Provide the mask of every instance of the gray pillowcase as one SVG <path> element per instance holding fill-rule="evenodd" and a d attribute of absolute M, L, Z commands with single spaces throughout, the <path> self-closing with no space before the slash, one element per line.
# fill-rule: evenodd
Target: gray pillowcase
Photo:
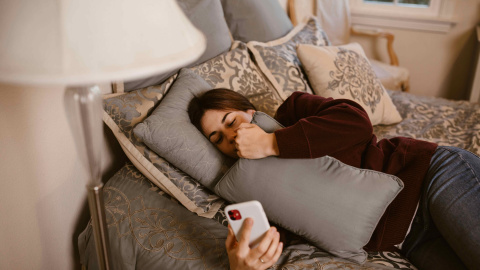
<path fill-rule="evenodd" d="M 172 164 L 195 179 L 208 188 L 213 189 L 214 184 L 228 169 L 234 161 L 221 153 L 191 122 L 188 115 L 188 106 L 193 97 L 199 95 L 213 88 L 202 78 L 189 69 L 182 69 L 173 85 L 158 106 L 149 117 L 135 127 L 133 131 L 135 135 L 143 141 L 148 147 L 167 160 Z"/>
<path fill-rule="evenodd" d="M 195 27 L 202 31 L 207 40 L 207 46 L 205 51 L 199 59 L 187 66 L 192 67 L 216 56 L 230 49 L 232 43 L 231 40 L 228 27 L 225 21 L 223 12 L 220 0 L 177 0 L 177 2 L 186 15 Z M 173 71 L 138 80 L 126 82 L 124 84 L 125 91 L 137 89 L 159 84 L 164 81 L 172 75 L 176 73 L 179 69 L 172 70 Z M 159 33 L 151 33 L 155 35 Z"/>
<path fill-rule="evenodd" d="M 251 123 L 257 125 L 261 128 L 266 132 L 268 133 L 272 133 L 278 129 L 283 128 L 283 125 L 281 124 L 273 118 L 266 114 L 262 112 L 256 111 L 253 116 L 252 119 Z"/>
<path fill-rule="evenodd" d="M 256 160 L 241 159 L 235 163 L 215 187 L 215 192 L 226 200 L 237 203 L 252 200 L 257 200 L 261 202 L 269 220 L 306 239 L 316 246 L 336 256 L 360 263 L 364 263 L 368 255 L 363 248 L 368 242 L 376 226 L 387 207 L 403 188 L 403 183 L 398 177 L 375 171 L 356 168 L 345 164 L 329 156 L 319 158 L 313 159 L 283 159 L 272 157 Z M 266 115 L 262 115 L 260 120 L 255 114 L 253 122 L 271 132 L 273 126 L 278 126 L 277 122 Z"/>
<path fill-rule="evenodd" d="M 280 38 L 287 34 L 293 27 L 293 26 L 288 16 L 279 3 L 278 0 L 222 0 L 222 5 L 226 20 L 231 33 L 234 39 L 245 42 L 254 41 L 266 42 Z"/>

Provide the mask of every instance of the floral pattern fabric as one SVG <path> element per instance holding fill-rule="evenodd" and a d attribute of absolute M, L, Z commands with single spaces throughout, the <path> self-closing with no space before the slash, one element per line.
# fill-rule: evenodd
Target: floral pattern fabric
<path fill-rule="evenodd" d="M 313 93 L 304 74 L 302 66 L 297 56 L 296 49 L 297 44 L 310 44 L 320 46 L 325 46 L 330 44 L 329 40 L 324 32 L 320 27 L 316 18 L 312 17 L 306 24 L 299 24 L 286 36 L 280 39 L 266 43 L 252 41 L 247 44 L 249 48 L 252 52 L 258 65 L 261 70 L 269 79 L 283 98 L 284 100 L 295 91 L 299 91 Z"/>
<path fill-rule="evenodd" d="M 212 59 L 198 66 L 192 68 L 192 70 L 203 78 L 214 88 L 227 88 L 238 92 L 247 97 L 250 101 L 258 110 L 266 113 L 272 116 L 275 114 L 276 110 L 283 100 L 277 92 L 269 82 L 257 68 L 255 64 L 251 61 L 246 44 L 238 41 L 234 43 L 233 48 L 230 52 Z"/>
<path fill-rule="evenodd" d="M 297 55 L 302 63 L 313 90 L 316 95 L 338 99 L 347 99 L 352 100 L 361 105 L 368 115 L 372 125 L 399 123 L 402 119 L 386 91 L 377 77 L 364 53 L 362 47 L 357 43 L 351 43 L 340 46 L 317 46 L 306 44 L 300 44 L 297 48 Z"/>
<path fill-rule="evenodd" d="M 336 69 L 331 71 L 329 75 L 331 80 L 328 83 L 327 90 L 338 93 L 343 96 L 348 93 L 352 96 L 353 100 L 364 104 L 374 113 L 377 106 L 380 102 L 384 92 L 383 87 L 368 63 L 367 59 L 352 50 L 348 50 L 340 47 L 334 62 Z"/>
<path fill-rule="evenodd" d="M 418 96 L 403 92 L 387 90 L 394 103 L 402 117 L 403 121 L 394 125 L 374 126 L 374 132 L 378 138 L 390 138 L 398 136 L 402 136 L 434 142 L 440 145 L 450 146 L 454 146 L 465 149 L 477 155 L 480 155 L 480 104 L 463 101 L 456 101 L 439 98 Z"/>

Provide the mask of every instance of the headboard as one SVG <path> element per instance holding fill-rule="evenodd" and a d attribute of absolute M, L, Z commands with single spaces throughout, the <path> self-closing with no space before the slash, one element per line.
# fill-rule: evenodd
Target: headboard
<path fill-rule="evenodd" d="M 224 8 L 224 12 L 228 12 L 225 6 L 232 5 L 228 0 L 210 0 L 208 6 L 203 8 L 204 9 L 208 8 L 210 14 L 215 14 L 206 18 L 200 16 L 188 16 L 189 18 L 198 17 L 202 19 L 193 19 L 192 23 L 206 35 L 207 40 L 216 39 L 214 43 L 207 44 L 207 51 L 196 61 L 188 66 L 195 66 L 229 49 L 235 37 L 229 29 L 224 27 L 226 25 L 222 22 L 225 18 L 228 24 L 228 19 L 223 17 L 226 13 L 220 13 L 219 6 L 214 2 L 221 2 Z M 122 93 L 154 85 L 160 84 L 167 80 L 170 76 L 176 73 L 179 69 L 174 71 L 131 82 L 117 81 L 111 83 L 112 93 Z M 289 10 L 292 9 L 298 9 L 302 11 L 301 13 L 295 13 L 296 18 L 306 18 L 313 11 L 303 7 L 305 2 L 310 2 L 311 0 L 302 1 L 282 0 L 263 0 L 259 3 L 268 3 L 270 1 L 278 1 L 281 7 L 290 18 L 294 25 L 298 23 L 292 19 L 292 15 Z M 205 10 L 194 5 L 185 5 L 182 0 L 177 0 L 181 8 L 188 14 L 204 12 Z M 283 23 L 282 29 L 284 33 L 286 29 L 291 30 L 287 23 Z M 246 0 L 249 4 L 253 5 L 259 0 Z M 227 41 L 227 34 L 230 39 L 230 42 Z M 213 8 L 216 12 L 211 12 Z M 211 46 L 217 47 L 209 49 Z M 262 9 L 255 8 L 257 11 Z M 217 45 L 221 42 L 221 46 Z"/>

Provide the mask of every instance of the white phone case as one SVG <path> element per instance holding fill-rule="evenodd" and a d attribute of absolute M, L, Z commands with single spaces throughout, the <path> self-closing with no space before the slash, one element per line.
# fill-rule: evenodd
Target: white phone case
<path fill-rule="evenodd" d="M 244 220 L 249 217 L 254 220 L 253 227 L 251 232 L 249 245 L 254 248 L 261 240 L 264 234 L 269 230 L 270 226 L 267 218 L 262 206 L 260 202 L 256 201 L 249 201 L 246 202 L 230 205 L 225 208 L 226 215 L 229 223 L 233 230 L 238 241 L 241 237 L 240 230 L 242 227 Z M 232 219 L 232 215 L 236 219 L 234 220 Z M 239 212 L 240 216 L 237 216 Z"/>

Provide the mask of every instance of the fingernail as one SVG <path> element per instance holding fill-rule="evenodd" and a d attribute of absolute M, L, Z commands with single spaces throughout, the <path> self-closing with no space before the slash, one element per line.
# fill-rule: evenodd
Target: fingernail
<path fill-rule="evenodd" d="M 248 225 L 252 225 L 253 224 L 253 220 L 251 218 L 247 218 L 246 221 Z"/>

